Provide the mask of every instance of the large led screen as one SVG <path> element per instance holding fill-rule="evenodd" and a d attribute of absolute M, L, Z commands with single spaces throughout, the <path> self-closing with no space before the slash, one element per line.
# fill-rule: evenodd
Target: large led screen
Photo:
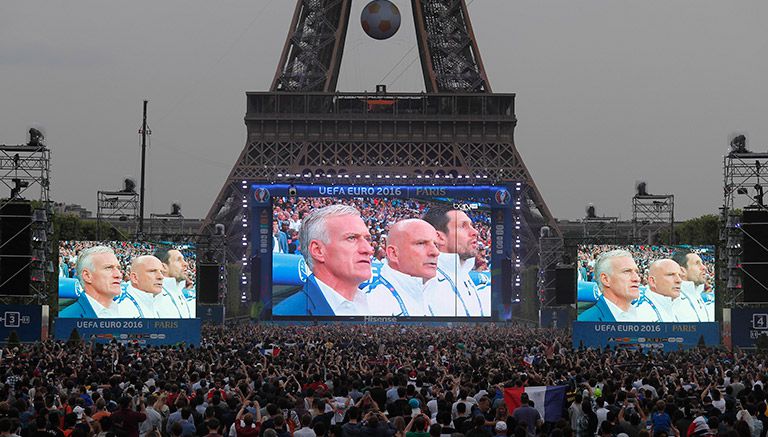
<path fill-rule="evenodd" d="M 196 317 L 196 261 L 194 249 L 188 245 L 122 241 L 106 242 L 82 241 L 61 241 L 59 247 L 59 289 L 58 293 L 59 318 L 95 318 L 187 319 Z"/>
<path fill-rule="evenodd" d="M 258 229 L 252 229 L 256 244 L 253 249 L 263 271 L 272 272 L 265 282 L 270 291 L 269 302 L 274 317 L 320 316 L 432 318 L 436 317 L 489 318 L 492 314 L 495 284 L 500 281 L 493 264 L 513 256 L 511 239 L 515 204 L 509 190 L 499 187 L 467 187 L 463 190 L 429 187 L 300 186 L 292 188 L 291 196 L 281 195 L 280 187 L 254 187 L 253 197 L 257 201 L 253 216 L 258 218 Z M 258 190 L 272 191 L 270 196 Z"/>
<path fill-rule="evenodd" d="M 578 248 L 577 320 L 585 322 L 648 322 L 681 323 L 715 322 L 715 251 L 713 246 L 670 246 L 648 245 L 623 246 L 611 245 L 585 245 Z"/>

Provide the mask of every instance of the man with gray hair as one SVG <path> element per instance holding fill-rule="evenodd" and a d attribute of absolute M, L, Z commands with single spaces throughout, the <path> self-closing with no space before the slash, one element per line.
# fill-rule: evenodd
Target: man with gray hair
<path fill-rule="evenodd" d="M 273 310 L 273 315 L 314 315 L 318 316 L 339 315 L 370 315 L 366 294 L 359 288 L 360 284 L 371 278 L 371 258 L 373 254 L 370 232 L 357 210 L 351 206 L 337 204 L 315 210 L 303 218 L 299 234 L 300 250 L 308 266 L 312 273 L 301 290 L 276 305 Z"/>
<path fill-rule="evenodd" d="M 640 281 L 639 270 L 631 254 L 624 250 L 613 250 L 600 255 L 595 264 L 595 278 L 602 293 L 596 304 L 578 316 L 578 321 L 606 322 L 623 321 L 628 322 L 653 321 L 644 318 L 631 303 L 640 296 Z"/>
<path fill-rule="evenodd" d="M 114 252 L 111 248 L 104 246 L 95 246 L 79 252 L 76 270 L 78 279 L 84 291 L 80 295 L 76 301 L 59 312 L 59 317 L 66 318 L 109 318 L 118 317 L 117 304 L 112 300 L 121 294 L 121 287 L 122 273 L 120 269 L 120 265 Z"/>

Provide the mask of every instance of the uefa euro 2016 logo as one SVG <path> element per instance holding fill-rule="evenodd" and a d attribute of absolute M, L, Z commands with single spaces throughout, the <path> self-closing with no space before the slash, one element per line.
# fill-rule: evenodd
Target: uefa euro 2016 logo
<path fill-rule="evenodd" d="M 502 190 L 498 190 L 495 194 L 495 199 L 497 203 L 501 205 L 505 205 L 509 203 L 511 196 L 508 190 L 504 189 L 500 189 Z"/>
<path fill-rule="evenodd" d="M 263 203 L 267 201 L 268 200 L 270 195 L 269 191 L 265 188 L 257 188 L 254 192 L 254 197 L 255 201 L 259 203 Z"/>

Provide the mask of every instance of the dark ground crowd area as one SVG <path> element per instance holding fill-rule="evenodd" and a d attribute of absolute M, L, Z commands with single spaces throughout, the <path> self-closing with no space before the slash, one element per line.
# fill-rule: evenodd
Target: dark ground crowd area
<path fill-rule="evenodd" d="M 766 414 L 766 355 L 702 348 L 666 353 L 608 349 L 572 349 L 568 331 L 490 324 L 452 327 L 375 325 L 280 326 L 242 323 L 204 329 L 200 347 L 169 346 L 165 347 L 49 341 L 3 348 L 0 366 L 0 436 L 63 437 L 212 436 L 243 437 L 437 437 L 546 436 L 563 437 L 612 436 L 623 437 L 713 435 L 749 437 L 764 437 L 768 426 Z M 503 394 L 513 387 L 567 386 L 567 394 L 559 419 L 545 421 L 534 402 L 523 395 L 521 406 L 512 411 Z"/>

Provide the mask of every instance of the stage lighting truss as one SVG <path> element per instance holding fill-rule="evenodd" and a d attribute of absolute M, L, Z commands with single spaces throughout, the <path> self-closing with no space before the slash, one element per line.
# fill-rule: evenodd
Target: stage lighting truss
<path fill-rule="evenodd" d="M 655 236 L 662 230 L 667 230 L 667 244 L 672 244 L 674 241 L 674 196 L 670 194 L 662 195 L 658 195 L 640 194 L 639 192 L 632 198 L 633 214 L 632 222 L 633 226 L 633 240 L 638 243 L 647 242 L 650 244 L 655 243 Z"/>
<path fill-rule="evenodd" d="M 720 232 L 719 236 L 721 243 L 718 250 L 718 263 L 720 267 L 720 277 L 725 290 L 721 299 L 724 308 L 733 308 L 743 304 L 743 291 L 742 286 L 743 272 L 741 264 L 742 248 L 744 233 L 740 223 L 741 217 L 739 212 L 745 208 L 765 209 L 763 188 L 768 187 L 768 153 L 752 153 L 747 151 L 741 152 L 734 150 L 723 158 L 723 177 L 724 197 L 721 209 Z"/>

